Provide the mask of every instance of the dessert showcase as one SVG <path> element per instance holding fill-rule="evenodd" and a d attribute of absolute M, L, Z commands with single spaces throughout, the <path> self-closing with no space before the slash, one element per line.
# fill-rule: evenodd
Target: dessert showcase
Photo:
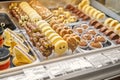
<path fill-rule="evenodd" d="M 78 4 L 68 3 L 69 4 L 63 2 L 64 6 L 62 5 L 57 7 L 52 5 L 54 3 L 60 5 L 60 2 L 56 3 L 54 0 L 50 2 L 52 7 L 47 6 L 43 3 L 44 1 L 35 0 L 31 0 L 27 1 L 23 0 L 24 1 L 16 1 L 0 2 L 3 5 L 0 9 L 0 80 L 10 80 L 14 79 L 21 78 L 20 80 L 49 80 L 53 79 L 58 80 L 63 80 L 71 78 L 77 76 L 81 76 L 86 73 L 87 74 L 94 72 L 101 71 L 105 68 L 112 67 L 119 65 L 120 55 L 120 25 L 119 20 L 114 19 L 114 18 L 109 16 L 92 5 L 93 0 L 81 0 Z M 83 72 L 83 74 L 77 74 L 76 71 L 79 73 Z M 80 77 L 77 79 L 85 79 Z M 95 78 L 97 79 L 103 79 L 102 78 Z M 28 75 L 32 75 L 31 77 Z"/>

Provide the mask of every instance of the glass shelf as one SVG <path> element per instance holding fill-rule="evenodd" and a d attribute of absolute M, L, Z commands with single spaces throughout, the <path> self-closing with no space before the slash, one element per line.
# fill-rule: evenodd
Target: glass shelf
<path fill-rule="evenodd" d="M 104 5 L 105 7 L 111 10 L 119 15 L 120 15 L 120 9 L 119 4 L 120 6 L 120 0 L 95 0 L 97 1 Z"/>

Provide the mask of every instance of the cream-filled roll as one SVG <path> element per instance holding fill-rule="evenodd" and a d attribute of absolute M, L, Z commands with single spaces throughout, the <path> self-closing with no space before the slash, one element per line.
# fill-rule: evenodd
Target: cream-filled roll
<path fill-rule="evenodd" d="M 120 23 L 118 21 L 111 18 L 107 18 L 104 23 L 104 25 L 111 29 L 113 29 L 116 25 L 117 27 L 117 23 L 118 24 Z"/>
<path fill-rule="evenodd" d="M 43 33 L 44 33 L 47 38 L 51 41 L 53 46 L 54 46 L 54 51 L 57 55 L 61 55 L 65 53 L 67 51 L 68 47 L 68 45 L 66 41 L 59 35 L 54 31 L 46 21 L 42 20 L 40 22 L 39 20 L 36 24 L 38 27 L 42 32 Z"/>
<path fill-rule="evenodd" d="M 110 29 L 111 29 L 115 30 L 113 29 L 120 23 L 116 20 L 113 20 L 109 25 Z"/>
<path fill-rule="evenodd" d="M 114 29 L 114 32 L 120 36 L 120 24 L 117 24 Z"/>
<path fill-rule="evenodd" d="M 96 20 L 104 19 L 105 18 L 105 14 L 100 11 L 96 9 L 90 5 L 90 1 L 88 0 L 81 0 L 83 1 L 79 3 L 78 8 L 80 10 L 81 10 L 86 14 L 92 17 L 93 18 L 98 19 Z"/>
<path fill-rule="evenodd" d="M 105 27 L 106 26 L 110 26 L 108 25 L 114 20 L 111 18 L 107 18 L 104 22 Z"/>
<path fill-rule="evenodd" d="M 100 19 L 104 19 L 105 18 L 105 14 L 96 9 L 89 5 L 84 5 L 82 9 L 83 12 L 94 18 L 98 20 Z"/>
<path fill-rule="evenodd" d="M 21 2 L 19 5 L 22 10 L 27 14 L 32 22 L 34 22 L 38 21 L 42 19 L 40 15 L 26 2 Z"/>
<path fill-rule="evenodd" d="M 90 5 L 90 1 L 88 0 L 83 0 L 79 3 L 78 8 L 79 9 L 81 10 L 85 5 Z"/>

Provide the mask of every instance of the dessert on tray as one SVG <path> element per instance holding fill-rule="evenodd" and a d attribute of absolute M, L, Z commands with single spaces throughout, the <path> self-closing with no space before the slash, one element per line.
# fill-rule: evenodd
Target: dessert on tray
<path fill-rule="evenodd" d="M 27 44 L 25 40 L 24 42 L 24 38 L 23 40 L 20 36 L 17 36 L 19 35 L 9 29 L 5 29 L 4 33 L 3 34 L 5 40 L 5 44 L 3 45 L 7 46 L 7 47 L 10 51 L 9 52 L 11 56 L 13 65 L 16 66 L 17 66 L 33 63 L 36 59 L 35 55 L 34 57 L 33 54 L 31 53 L 31 49 L 27 46 L 29 45 L 25 45 Z"/>

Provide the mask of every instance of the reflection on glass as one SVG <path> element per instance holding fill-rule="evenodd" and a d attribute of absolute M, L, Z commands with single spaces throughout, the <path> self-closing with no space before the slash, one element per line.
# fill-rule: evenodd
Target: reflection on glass
<path fill-rule="evenodd" d="M 116 12 L 116 13 L 120 13 L 120 9 L 119 4 L 120 6 L 120 0 L 105 0 L 105 3 L 106 7 L 107 7 L 112 10 Z"/>

